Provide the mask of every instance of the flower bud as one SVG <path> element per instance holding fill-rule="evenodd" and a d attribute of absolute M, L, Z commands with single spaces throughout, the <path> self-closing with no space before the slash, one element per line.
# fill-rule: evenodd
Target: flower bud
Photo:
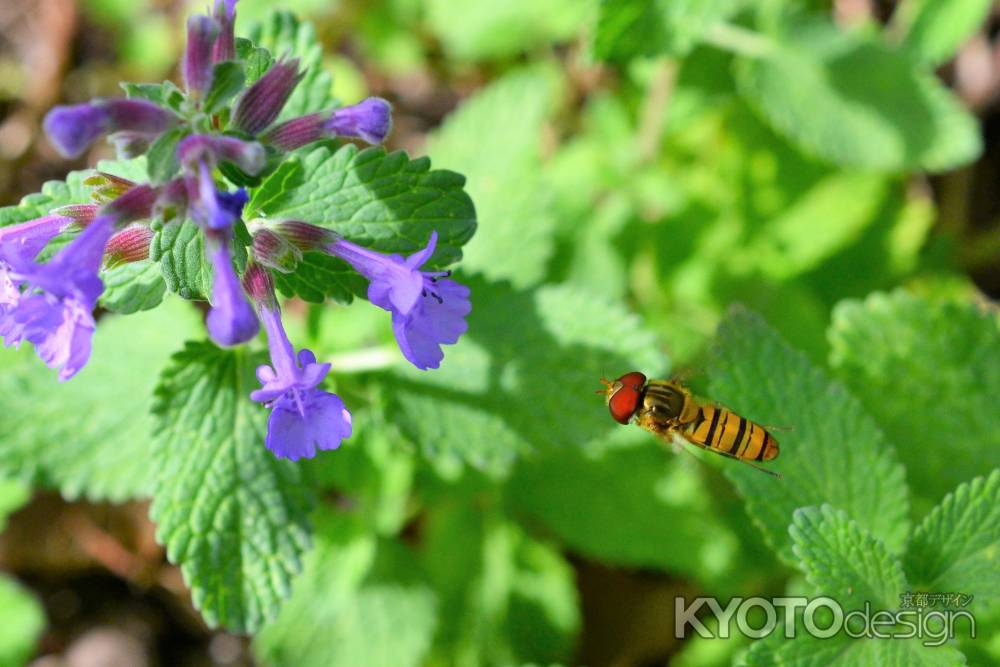
<path fill-rule="evenodd" d="M 278 116 L 302 76 L 298 69 L 299 60 L 295 58 L 290 60 L 276 62 L 263 76 L 244 92 L 236 105 L 233 116 L 233 123 L 236 128 L 251 135 L 255 135 L 269 126 Z"/>
<path fill-rule="evenodd" d="M 230 245 L 231 241 L 228 231 L 214 231 L 205 234 L 209 259 L 213 267 L 212 307 L 207 316 L 206 322 L 211 338 L 220 346 L 231 346 L 246 342 L 255 336 L 259 330 L 259 323 L 254 309 L 249 303 L 233 267 Z"/>
<path fill-rule="evenodd" d="M 177 148 L 177 155 L 180 162 L 186 169 L 192 170 L 200 163 L 204 163 L 211 168 L 215 167 L 220 160 L 231 162 L 250 175 L 256 175 L 264 168 L 266 161 L 266 151 L 260 143 L 244 141 L 233 137 L 199 134 L 189 136 L 180 142 Z"/>
<path fill-rule="evenodd" d="M 117 226 L 138 220 L 151 217 L 153 206 L 157 199 L 158 195 L 157 189 L 147 184 L 143 184 L 134 187 L 102 207 L 98 215 L 113 217 Z"/>
<path fill-rule="evenodd" d="M 119 131 L 133 131 L 156 135 L 167 129 L 177 121 L 176 115 L 151 102 L 138 99 L 110 99 L 69 106 L 58 106 L 49 111 L 44 120 L 44 128 L 50 140 L 61 154 L 69 158 L 78 157 L 97 138 L 105 133 Z"/>
<path fill-rule="evenodd" d="M 215 63 L 236 59 L 234 35 L 236 0 L 216 0 L 213 16 L 220 26 L 220 30 L 213 47 L 212 58 Z"/>
<path fill-rule="evenodd" d="M 105 261 L 108 266 L 114 266 L 148 259 L 150 248 L 154 233 L 148 226 L 140 224 L 133 224 L 111 237 L 105 248 Z"/>
<path fill-rule="evenodd" d="M 84 184 L 95 188 L 91 195 L 93 199 L 100 203 L 106 203 L 120 196 L 137 185 L 135 182 L 109 173 L 98 171 L 84 180 Z"/>
<path fill-rule="evenodd" d="M 302 253 L 300 249 L 278 234 L 268 229 L 260 229 L 253 235 L 253 253 L 258 262 L 262 265 L 283 273 L 289 273 L 293 272 L 301 259 Z"/>
<path fill-rule="evenodd" d="M 330 230 L 297 220 L 288 220 L 274 224 L 272 229 L 293 245 L 304 252 L 319 250 L 336 241 L 340 238 L 338 234 Z"/>
<path fill-rule="evenodd" d="M 271 273 L 258 263 L 249 262 L 243 277 L 243 288 L 255 304 L 274 309 L 277 305 L 274 282 Z"/>
<path fill-rule="evenodd" d="M 321 139 L 326 135 L 323 125 L 328 118 L 328 114 L 321 112 L 292 119 L 278 125 L 271 129 L 262 137 L 263 141 L 283 151 L 288 152 Z"/>
<path fill-rule="evenodd" d="M 196 98 L 200 98 L 211 86 L 213 67 L 212 54 L 216 39 L 220 32 L 220 26 L 213 18 L 202 15 L 194 15 L 189 18 L 187 24 L 187 46 L 183 64 L 183 73 L 186 90 Z"/>
<path fill-rule="evenodd" d="M 96 217 L 98 208 L 98 204 L 77 204 L 60 207 L 50 212 L 54 215 L 66 217 L 72 219 L 75 223 L 81 227 L 85 227 L 91 223 Z"/>
<path fill-rule="evenodd" d="M 376 97 L 370 97 L 354 105 L 335 110 L 323 126 L 326 131 L 334 135 L 348 137 L 358 137 L 371 144 L 380 144 L 385 140 L 391 130 L 391 106 L 386 100 Z"/>
<path fill-rule="evenodd" d="M 290 151 L 326 137 L 344 137 L 359 138 L 369 143 L 380 144 L 385 140 L 391 130 L 391 106 L 383 98 L 371 97 L 357 104 L 328 112 L 315 113 L 289 120 L 274 127 L 264 135 L 263 141 L 284 151 Z"/>

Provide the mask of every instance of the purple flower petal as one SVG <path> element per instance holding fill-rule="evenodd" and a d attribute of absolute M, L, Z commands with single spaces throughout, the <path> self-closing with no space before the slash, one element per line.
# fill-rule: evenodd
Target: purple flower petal
<path fill-rule="evenodd" d="M 59 379 L 64 381 L 74 376 L 85 364 L 90 356 L 92 335 L 95 327 L 92 312 L 103 289 L 103 284 L 97 274 L 101 265 L 104 249 L 114 230 L 114 220 L 110 215 L 97 218 L 75 239 L 46 264 L 37 264 L 24 255 L 17 255 L 0 243 L 7 279 L 15 285 L 14 290 L 19 292 L 18 284 L 27 290 L 21 295 L 13 295 L 15 304 L 6 304 L 12 294 L 7 283 L 2 289 L 5 303 L 0 314 L 0 331 L 6 345 L 17 345 L 26 340 L 34 344 L 37 352 L 46 364 L 53 368 L 60 368 Z"/>
<path fill-rule="evenodd" d="M 245 342 L 256 336 L 259 330 L 259 324 L 255 311 L 249 302 L 233 267 L 228 237 L 224 240 L 209 240 L 216 245 L 210 256 L 214 271 L 212 294 L 212 308 L 205 319 L 211 339 L 221 346 L 234 346 Z"/>
<path fill-rule="evenodd" d="M 442 344 L 454 344 L 467 329 L 465 318 L 471 310 L 470 292 L 467 287 L 450 280 L 445 279 L 437 282 L 433 287 L 434 293 L 427 292 L 408 316 L 393 311 L 393 331 L 403 355 L 420 370 L 438 368 L 443 358 Z"/>
<path fill-rule="evenodd" d="M 327 252 L 344 260 L 370 281 L 368 296 L 372 303 L 392 313 L 394 334 L 402 352 L 409 361 L 422 370 L 438 367 L 443 357 L 441 345 L 455 343 L 467 327 L 465 318 L 471 310 L 468 288 L 450 280 L 443 279 L 446 273 L 420 271 L 420 266 L 430 259 L 436 247 L 437 237 L 436 231 L 431 236 L 426 247 L 405 259 L 397 255 L 387 255 L 367 249 L 342 239 L 336 241 L 326 247 Z"/>
<path fill-rule="evenodd" d="M 325 130 L 338 136 L 351 137 L 358 137 L 371 144 L 380 144 L 384 142 L 391 130 L 391 106 L 386 100 L 376 97 L 370 97 L 357 104 L 339 109 L 333 112 L 323 126 Z"/>
<path fill-rule="evenodd" d="M 352 430 L 352 417 L 339 396 L 319 390 L 313 389 L 293 395 L 290 391 L 272 404 L 265 445 L 278 457 L 296 460 L 315 457 L 317 450 L 331 450 L 339 447 L 343 439 L 350 437 Z"/>
<path fill-rule="evenodd" d="M 151 102 L 137 99 L 110 99 L 69 106 L 58 106 L 49 111 L 43 122 L 44 128 L 50 140 L 63 156 L 71 158 L 79 156 L 91 143 L 104 133 L 127 131 L 146 133 L 155 135 L 167 129 L 177 121 L 176 115 Z"/>
<path fill-rule="evenodd" d="M 276 456 L 293 460 L 313 457 L 318 450 L 336 449 L 352 433 L 352 419 L 342 400 L 334 394 L 322 390 L 318 387 L 329 371 L 330 364 L 317 364 L 315 355 L 307 349 L 301 350 L 296 358 L 293 348 L 282 325 L 278 308 L 262 306 L 260 313 L 267 333 L 272 365 L 259 367 L 256 373 L 263 386 L 250 394 L 253 400 L 265 403 L 272 411 L 268 424 L 266 445 Z"/>

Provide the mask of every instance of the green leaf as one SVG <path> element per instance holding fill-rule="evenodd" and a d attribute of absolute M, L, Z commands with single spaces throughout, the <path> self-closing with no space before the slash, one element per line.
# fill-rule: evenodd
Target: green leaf
<path fill-rule="evenodd" d="M 772 667 L 777 664 L 786 667 L 883 667 L 889 664 L 910 667 L 960 667 L 966 664 L 965 656 L 952 646 L 924 647 L 919 639 L 852 640 L 841 635 L 828 639 L 810 637 L 799 627 L 799 636 L 791 641 L 779 642 L 759 641 L 754 643 L 743 664 L 747 667 Z"/>
<path fill-rule="evenodd" d="M 726 20 L 742 6 L 742 0 L 602 0 L 594 41 L 594 53 L 600 59 L 622 63 L 638 56 L 651 56 L 661 54 L 680 56 L 690 51 L 701 39 L 704 33 L 716 23 Z"/>
<path fill-rule="evenodd" d="M 935 67 L 951 59 L 964 42 L 985 22 L 993 4 L 992 0 L 904 0 L 897 8 L 893 17 L 892 31 L 902 37 L 901 47 L 919 61 Z"/>
<path fill-rule="evenodd" d="M 482 0 L 478 2 L 466 2 L 462 0 L 423 0 L 428 26 L 454 60 L 484 60 L 509 58 L 521 52 L 570 38 L 588 21 L 594 9 L 597 0 L 550 0 L 541 3 L 530 0 Z"/>
<path fill-rule="evenodd" d="M 601 562 L 637 568 L 658 568 L 685 575 L 704 585 L 713 585 L 737 563 L 740 546 L 732 532 L 722 525 L 711 495 L 694 468 L 648 436 L 637 447 L 617 448 L 589 454 L 574 447 L 543 453 L 520 462 L 506 487 L 508 501 L 517 516 L 524 517 L 528 525 L 538 524 L 575 552 Z"/>
<path fill-rule="evenodd" d="M 857 609 L 863 610 L 868 602 L 872 611 L 897 609 L 907 585 L 900 563 L 887 550 L 884 544 L 862 528 L 844 512 L 825 505 L 798 509 L 789 530 L 794 542 L 794 550 L 809 581 L 818 592 L 837 601 L 845 613 Z M 841 633 L 831 638 L 820 639 L 810 636 L 799 622 L 794 639 L 784 641 L 779 632 L 766 640 L 754 643 L 744 662 L 748 667 L 783 665 L 791 667 L 827 666 L 832 667 L 883 667 L 887 665 L 904 665 L 918 667 L 954 667 L 965 664 L 965 656 L 950 646 L 931 647 L 922 645 L 923 639 L 852 639 Z"/>
<path fill-rule="evenodd" d="M 352 241 L 382 252 L 407 254 L 423 247 L 432 231 L 438 231 L 438 245 L 429 267 L 443 267 L 458 261 L 462 256 L 461 247 L 476 229 L 475 210 L 463 189 L 464 177 L 449 171 L 431 170 L 428 158 L 411 160 L 402 152 L 387 154 L 380 148 L 357 149 L 354 145 L 345 145 L 335 152 L 324 146 L 306 154 L 291 157 L 256 189 L 248 206 L 247 219 L 263 215 L 273 220 L 290 219 L 302 220 L 331 229 Z M 278 284 L 283 292 L 318 301 L 321 294 L 348 301 L 351 294 L 364 295 L 365 282 L 342 261 L 316 253 L 307 257 L 296 273 L 280 277 Z"/>
<path fill-rule="evenodd" d="M 466 664 L 517 665 L 534 660 L 546 664 L 567 658 L 580 625 L 580 615 L 572 568 L 554 548 L 531 538 L 516 525 L 506 520 L 488 496 L 480 496 L 474 504 L 454 498 L 438 501 L 427 515 L 421 547 L 422 561 L 440 599 L 441 627 L 437 636 L 435 655 L 461 657 Z"/>
<path fill-rule="evenodd" d="M 971 303 L 938 303 L 899 290 L 889 294 L 875 293 L 863 301 L 844 301 L 835 308 L 829 332 L 831 366 L 866 406 L 899 449 L 915 494 L 923 498 L 926 509 L 961 483 L 984 471 L 1000 467 L 1000 414 L 994 400 L 1000 393 L 1000 328 L 996 316 Z"/>
<path fill-rule="evenodd" d="M 162 84 L 151 83 L 121 82 L 119 85 L 125 93 L 127 98 L 134 99 L 140 99 L 159 104 L 164 103 L 164 90 Z"/>
<path fill-rule="evenodd" d="M 350 515 L 323 511 L 316 515 L 315 548 L 306 555 L 304 571 L 294 584 L 292 594 L 275 620 L 266 626 L 254 640 L 254 652 L 263 665 L 307 667 L 416 667 L 423 664 L 437 625 L 437 604 L 433 592 L 419 574 L 418 564 L 407 548 L 396 542 L 376 539 L 363 524 Z"/>
<path fill-rule="evenodd" d="M 296 87 L 283 109 L 276 122 L 323 110 L 332 105 L 332 78 L 323 66 L 323 49 L 312 24 L 308 22 L 301 22 L 291 13 L 277 10 L 262 22 L 251 26 L 246 33 L 255 47 L 267 49 L 275 57 L 296 57 L 300 59 L 300 70 L 306 73 Z M 247 51 L 251 60 L 248 64 L 248 85 L 256 79 L 250 70 L 259 69 L 266 60 L 259 53 Z"/>
<path fill-rule="evenodd" d="M 227 105 L 244 87 L 246 80 L 243 63 L 234 61 L 226 61 L 214 64 L 211 86 L 208 91 L 203 102 L 203 107 L 206 113 L 215 113 Z"/>
<path fill-rule="evenodd" d="M 200 227 L 190 220 L 163 224 L 156 232 L 151 243 L 150 257 L 154 262 L 158 262 L 167 289 L 189 300 L 203 300 L 211 292 L 212 278 L 212 271 L 205 258 L 203 237 Z"/>
<path fill-rule="evenodd" d="M 166 292 L 166 286 L 160 268 L 155 262 L 145 260 L 103 269 L 101 275 L 105 288 L 99 300 L 99 305 L 108 310 L 122 314 L 130 314 L 155 308 L 162 302 Z"/>
<path fill-rule="evenodd" d="M 180 166 L 176 151 L 178 143 L 189 134 L 190 130 L 185 126 L 179 126 L 162 133 L 151 145 L 146 155 L 149 180 L 154 185 L 159 185 L 167 182 L 179 171 Z"/>
<path fill-rule="evenodd" d="M 107 316 L 100 319 L 93 341 L 93 350 L 87 366 L 68 383 L 58 383 L 55 371 L 45 367 L 28 344 L 18 351 L 6 349 L 0 353 L 0 389 L 5 397 L 7 414 L 18 417 L 0 420 L 0 468 L 1 474 L 59 490 L 66 497 L 118 501 L 151 495 L 156 468 L 149 455 L 152 419 L 148 416 L 156 371 L 180 345 L 184 337 L 198 330 L 200 324 L 194 309 L 176 299 L 155 310 L 127 317 Z"/>
<path fill-rule="evenodd" d="M 709 372 L 711 397 L 756 423 L 787 429 L 771 431 L 781 445 L 780 457 L 765 466 L 784 475 L 780 481 L 733 460 L 718 461 L 746 501 L 747 513 L 761 528 L 769 543 L 788 564 L 795 563 L 786 529 L 796 508 L 827 503 L 846 511 L 860 526 L 885 542 L 893 553 L 900 551 L 907 532 L 908 499 L 903 470 L 894 451 L 863 406 L 839 384 L 831 380 L 801 353 L 789 347 L 762 319 L 744 310 L 735 311 L 721 324 Z"/>
<path fill-rule="evenodd" d="M 268 50 L 254 45 L 248 38 L 236 37 L 235 44 L 237 57 L 244 62 L 246 79 L 245 85 L 249 86 L 263 76 L 273 63 L 273 58 Z"/>
<path fill-rule="evenodd" d="M 510 74 L 473 95 L 428 139 L 428 153 L 434 161 L 465 174 L 468 182 L 467 188 L 474 201 L 480 224 L 476 236 L 464 251 L 463 270 L 479 272 L 491 280 L 507 279 L 516 287 L 525 287 L 539 282 L 544 276 L 547 263 L 552 253 L 555 218 L 550 211 L 551 197 L 541 180 L 540 172 L 542 128 L 554 102 L 555 86 L 549 70 L 535 69 Z"/>
<path fill-rule="evenodd" d="M 1000 593 L 1000 580 L 996 575 L 1000 567 L 1000 470 L 995 470 L 987 477 L 978 477 L 971 482 L 961 485 L 933 510 L 915 530 L 908 544 L 905 559 L 906 570 L 915 590 L 929 592 L 961 593 L 972 595 L 980 601 L 975 608 L 980 609 L 995 602 Z"/>
<path fill-rule="evenodd" d="M 36 651 L 38 642 L 46 625 L 45 611 L 40 601 L 29 591 L 9 576 L 0 576 L 0 664 L 12 667 L 26 664 Z"/>
<path fill-rule="evenodd" d="M 258 360 L 241 351 L 224 351 L 208 343 L 189 343 L 171 361 L 157 386 L 154 410 L 158 424 L 152 453 L 159 473 L 150 516 L 157 522 L 157 539 L 166 546 L 169 561 L 179 565 L 192 593 L 193 602 L 209 626 L 223 626 L 232 631 L 251 633 L 276 614 L 281 601 L 290 594 L 292 578 L 301 570 L 301 557 L 310 544 L 308 513 L 313 501 L 296 464 L 276 458 L 264 445 L 268 412 L 248 395 L 258 385 L 253 372 Z"/>
<path fill-rule="evenodd" d="M 770 53 L 740 62 L 736 71 L 740 92 L 773 127 L 811 154 L 841 166 L 896 171 L 919 168 L 934 171 L 951 169 L 974 160 L 982 150 L 977 121 L 962 106 L 959 100 L 929 73 L 915 67 L 909 58 L 875 41 L 867 41 L 854 34 L 839 31 L 827 24 L 812 24 L 796 30 Z"/>
<path fill-rule="evenodd" d="M 893 610 L 900 606 L 900 596 L 908 587 L 900 561 L 886 550 L 886 545 L 866 531 L 845 512 L 825 504 L 821 507 L 806 507 L 795 510 L 789 531 L 799 566 L 817 592 L 833 598 L 846 610 L 863 609 L 866 602 L 870 602 L 873 609 Z"/>
<path fill-rule="evenodd" d="M 611 419 L 601 400 L 593 394 L 599 379 L 639 367 L 654 375 L 667 366 L 652 337 L 621 305 L 568 286 L 546 286 L 534 291 L 515 291 L 505 284 L 461 279 L 471 287 L 472 311 L 468 318 L 469 329 L 457 345 L 445 347 L 445 360 L 436 372 L 400 371 L 389 379 L 389 396 L 396 404 L 396 423 L 443 472 L 457 470 L 465 463 L 496 476 L 505 476 L 518 456 L 532 449 L 576 448 L 603 443 L 619 426 Z M 516 312 L 516 326 L 512 326 L 511 314 Z"/>
<path fill-rule="evenodd" d="M 91 188 L 84 184 L 84 180 L 93 174 L 92 170 L 70 172 L 63 181 L 48 181 L 43 184 L 40 192 L 29 194 L 22 198 L 18 204 L 0 208 L 0 227 L 17 224 L 48 215 L 51 210 L 64 205 L 89 202 Z"/>

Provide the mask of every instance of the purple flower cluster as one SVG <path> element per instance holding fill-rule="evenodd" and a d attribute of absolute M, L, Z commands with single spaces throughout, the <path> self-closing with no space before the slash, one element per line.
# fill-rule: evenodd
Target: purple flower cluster
<path fill-rule="evenodd" d="M 139 184 L 101 172 L 86 180 L 95 187 L 92 202 L 64 206 L 43 217 L 0 229 L 0 336 L 7 347 L 31 342 L 40 357 L 66 381 L 80 371 L 89 360 L 95 323 L 94 311 L 105 286 L 99 276 L 102 267 L 149 259 L 154 232 L 150 223 L 179 224 L 187 218 L 199 226 L 213 277 L 206 327 L 210 336 L 219 346 L 235 346 L 256 338 L 263 324 L 272 361 L 256 371 L 261 387 L 249 396 L 270 409 L 266 446 L 278 456 L 295 460 L 314 456 L 318 450 L 336 449 L 352 432 L 352 417 L 340 397 L 321 388 L 330 368 L 306 348 L 296 352 L 283 327 L 272 272 L 293 273 L 305 252 L 320 252 L 341 259 L 369 281 L 368 298 L 373 304 L 391 313 L 394 334 L 403 356 L 419 369 L 438 368 L 443 358 L 442 345 L 456 343 L 466 329 L 470 290 L 450 279 L 450 272 L 422 271 L 435 252 L 439 235 L 431 231 L 425 247 L 408 256 L 382 253 L 352 242 L 322 226 L 301 221 L 252 221 L 251 245 L 243 249 L 238 239 L 246 239 L 242 213 L 249 197 L 245 189 L 226 186 L 230 166 L 249 179 L 265 177 L 287 153 L 320 140 L 344 136 L 381 144 L 391 130 L 391 106 L 375 96 L 352 106 L 275 122 L 303 76 L 297 58 L 280 59 L 220 114 L 202 106 L 212 88 L 215 64 L 236 58 L 234 35 L 236 0 L 217 0 L 210 15 L 193 16 L 188 23 L 188 45 L 182 65 L 185 102 L 170 108 L 140 99 L 105 99 L 52 109 L 43 122 L 51 143 L 66 157 L 78 157 L 100 136 L 108 134 L 123 156 L 141 153 L 166 132 L 180 128 L 172 173 L 153 184 Z M 73 234 L 62 248 L 47 258 L 45 249 L 57 236 Z"/>

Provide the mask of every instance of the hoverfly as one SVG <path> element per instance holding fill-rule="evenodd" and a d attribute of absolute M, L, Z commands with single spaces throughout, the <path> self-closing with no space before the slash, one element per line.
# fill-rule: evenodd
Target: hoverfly
<path fill-rule="evenodd" d="M 724 407 L 696 399 L 688 389 L 675 380 L 648 380 L 641 372 L 629 372 L 612 382 L 602 378 L 601 382 L 607 387 L 596 393 L 604 393 L 611 416 L 621 424 L 627 424 L 634 419 L 638 426 L 656 435 L 666 442 L 673 443 L 675 435 L 698 447 L 738 460 L 780 479 L 780 474 L 753 463 L 773 460 L 779 455 L 778 442 L 764 427 Z"/>

